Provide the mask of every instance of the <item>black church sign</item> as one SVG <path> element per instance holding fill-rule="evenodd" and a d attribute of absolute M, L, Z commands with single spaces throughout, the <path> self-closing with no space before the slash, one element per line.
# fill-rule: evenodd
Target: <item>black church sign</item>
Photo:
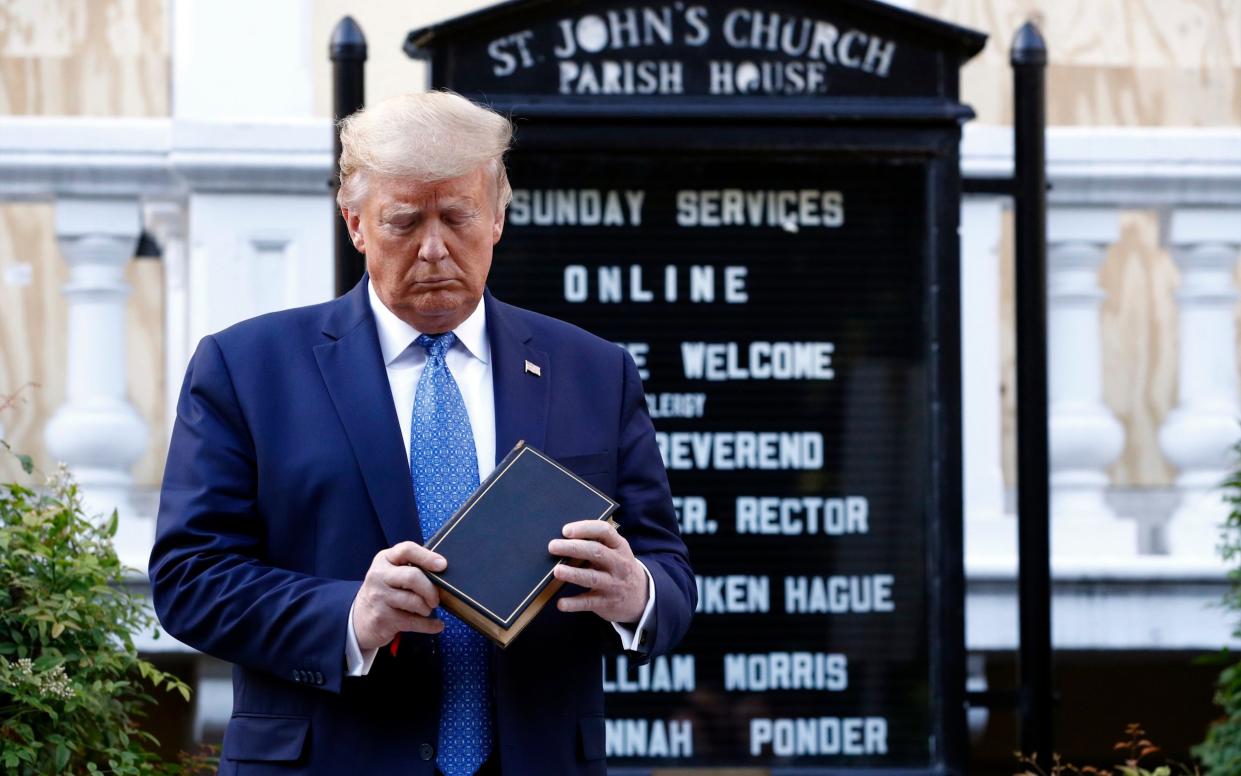
<path fill-rule="evenodd" d="M 959 126 L 972 113 L 957 101 L 958 69 L 985 41 L 982 35 L 875 2 L 556 2 L 525 0 L 500 5 L 408 35 L 407 52 L 430 60 L 432 84 L 487 102 L 515 117 L 518 138 L 508 164 L 515 193 L 491 275 L 491 289 L 502 299 L 568 320 L 627 347 L 638 363 L 699 586 L 699 609 L 689 636 L 676 652 L 639 667 L 618 654 L 604 661 L 609 763 L 613 773 L 669 767 L 756 767 L 781 772 L 958 773 L 964 766 L 964 663 L 958 297 Z"/>
<path fill-rule="evenodd" d="M 431 54 L 434 82 L 473 94 L 548 95 L 579 98 L 634 96 L 677 98 L 700 96 L 951 97 L 960 60 L 975 50 L 982 38 L 971 32 L 898 11 L 849 1 L 833 3 L 765 2 L 760 3 L 676 2 L 658 4 L 517 2 L 500 5 L 448 23 L 411 32 L 405 48 L 413 55 Z"/>

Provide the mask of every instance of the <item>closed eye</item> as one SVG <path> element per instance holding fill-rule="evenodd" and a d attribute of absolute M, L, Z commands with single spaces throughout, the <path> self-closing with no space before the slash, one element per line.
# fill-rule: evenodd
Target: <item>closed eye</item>
<path fill-rule="evenodd" d="M 415 226 L 418 220 L 418 215 L 413 213 L 399 213 L 391 216 L 384 220 L 384 224 L 387 228 L 399 231 L 405 231 Z"/>
<path fill-rule="evenodd" d="M 443 212 L 442 217 L 445 223 L 454 227 L 466 225 L 476 219 L 479 214 L 477 210 L 453 209 L 448 209 Z"/>

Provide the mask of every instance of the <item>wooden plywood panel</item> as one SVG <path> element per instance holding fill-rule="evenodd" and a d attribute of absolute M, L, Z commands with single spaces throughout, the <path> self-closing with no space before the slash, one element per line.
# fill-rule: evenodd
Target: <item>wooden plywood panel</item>
<path fill-rule="evenodd" d="M 1007 62 L 1014 32 L 1029 18 L 1039 24 L 1048 45 L 1050 61 L 1048 72 L 1048 121 L 1056 125 L 1229 126 L 1241 123 L 1241 3 L 1212 0 L 1180 0 L 1173 4 L 1158 0 L 1096 0 L 1084 4 L 1073 0 L 918 0 L 914 9 L 986 32 L 990 37 L 985 50 L 962 70 L 962 99 L 974 107 L 982 123 L 1011 124 L 1011 71 Z"/>
<path fill-rule="evenodd" d="M 1158 429 L 1174 404 L 1177 375 L 1177 309 L 1174 293 L 1180 277 L 1170 255 L 1159 246 L 1159 226 L 1157 212 L 1122 212 L 1120 238 L 1110 249 L 1100 271 L 1100 285 L 1106 295 L 1100 310 L 1102 347 L 1104 400 L 1125 429 L 1125 447 L 1119 460 L 1111 468 L 1112 481 L 1122 485 L 1153 486 L 1170 484 L 1176 473 L 1164 458 L 1158 442 Z"/>
<path fill-rule="evenodd" d="M 1231 126 L 1241 122 L 1241 69 L 1222 68 L 1197 70 L 1176 68 L 1132 67 L 1101 67 L 1066 65 L 1053 65 L 1048 68 L 1048 123 L 1052 125 L 1193 126 Z"/>
<path fill-rule="evenodd" d="M 0 111 L 6 114 L 163 116 L 169 113 L 169 67 L 165 0 L 10 0 L 0 4 Z"/>
<path fill-rule="evenodd" d="M 148 441 L 145 454 L 135 465 L 133 472 L 136 484 L 157 485 L 162 481 L 164 464 L 167 454 L 167 438 L 171 431 L 165 427 L 165 373 L 163 367 L 164 352 L 163 265 L 155 260 L 134 260 L 126 266 L 126 279 L 133 290 L 126 304 L 126 329 L 128 389 L 129 397 L 147 425 Z"/>
<path fill-rule="evenodd" d="M 53 208 L 49 205 L 12 205 L 0 207 L 0 393 L 9 395 L 21 390 L 18 402 L 1 416 L 6 439 L 16 451 L 32 455 L 41 468 L 50 471 L 56 464 L 47 454 L 43 444 L 43 427 L 64 398 L 66 313 L 61 290 L 67 278 L 67 266 L 61 261 L 53 235 Z M 11 461 L 5 460 L 1 472 L 9 477 L 15 473 Z"/>

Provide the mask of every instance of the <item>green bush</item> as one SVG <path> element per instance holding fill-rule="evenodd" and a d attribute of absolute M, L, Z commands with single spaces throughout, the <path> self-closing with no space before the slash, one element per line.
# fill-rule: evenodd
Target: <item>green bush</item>
<path fill-rule="evenodd" d="M 148 692 L 152 687 L 172 690 L 189 700 L 190 686 L 139 658 L 131 634 L 156 627 L 154 618 L 123 584 L 124 570 L 111 544 L 118 520 L 115 512 L 102 526 L 84 514 L 75 484 L 63 466 L 38 486 L 15 483 L 0 483 L 0 769 L 13 774 L 173 774 L 199 771 L 203 761 L 165 763 L 151 750 L 159 742 L 138 727 L 138 720 L 155 702 Z M 30 458 L 17 456 L 27 476 L 34 472 Z M 0 439 L 0 454 L 10 454 L 8 446 Z"/>
<path fill-rule="evenodd" d="M 1241 773 L 1241 662 L 1234 662 L 1222 670 L 1217 685 L 1215 700 L 1225 714 L 1209 728 L 1205 740 L 1194 749 L 1194 753 L 1201 761 L 1209 776 L 1233 776 Z M 1241 467 L 1224 484 L 1224 498 L 1232 507 L 1225 523 L 1220 548 L 1221 555 L 1233 567 L 1229 574 L 1230 590 L 1225 599 L 1225 607 L 1234 612 L 1241 612 Z M 1234 636 L 1241 637 L 1241 622 L 1234 630 Z M 1235 449 L 1241 461 L 1241 443 Z"/>

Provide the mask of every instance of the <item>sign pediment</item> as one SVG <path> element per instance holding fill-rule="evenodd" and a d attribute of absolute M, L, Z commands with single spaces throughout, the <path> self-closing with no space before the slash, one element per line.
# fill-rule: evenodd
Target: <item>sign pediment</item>
<path fill-rule="evenodd" d="M 985 35 L 871 0 L 839 0 L 835 2 L 759 2 L 740 0 L 649 3 L 518 0 L 410 32 L 404 49 L 412 56 L 431 58 L 435 83 L 465 93 L 526 96 L 581 101 L 639 98 L 658 100 L 776 98 L 936 98 L 956 101 L 959 65 L 982 49 Z"/>

